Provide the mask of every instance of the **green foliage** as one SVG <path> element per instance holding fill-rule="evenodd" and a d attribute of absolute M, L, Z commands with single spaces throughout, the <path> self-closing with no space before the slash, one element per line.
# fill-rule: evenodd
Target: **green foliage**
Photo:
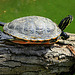
<path fill-rule="evenodd" d="M 43 16 L 51 19 L 58 24 L 59 24 L 59 23 L 62 19 L 68 15 L 72 15 L 75 16 L 75 12 L 74 12 L 75 10 L 74 6 L 75 8 L 75 1 L 73 0 L 55 0 L 57 1 L 53 0 L 0 0 L 0 21 L 5 22 L 9 22 L 17 18 L 26 16 L 30 16 L 34 15 Z M 67 27 L 65 31 L 68 32 L 70 32 L 75 33 L 75 27 L 74 23 L 75 21 L 73 21 L 70 26 Z"/>

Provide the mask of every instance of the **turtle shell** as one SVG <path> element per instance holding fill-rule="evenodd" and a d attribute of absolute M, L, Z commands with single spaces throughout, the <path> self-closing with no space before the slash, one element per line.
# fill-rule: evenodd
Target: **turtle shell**
<path fill-rule="evenodd" d="M 19 39 L 26 40 L 36 41 L 40 40 L 38 41 L 43 41 L 53 39 L 58 37 L 61 33 L 61 31 L 53 21 L 47 18 L 42 17 L 38 16 L 26 16 L 28 17 L 24 17 L 17 19 L 13 20 L 12 22 L 8 23 L 5 24 L 3 30 L 4 28 L 4 32 L 9 34 L 10 35 L 11 35 Z"/>

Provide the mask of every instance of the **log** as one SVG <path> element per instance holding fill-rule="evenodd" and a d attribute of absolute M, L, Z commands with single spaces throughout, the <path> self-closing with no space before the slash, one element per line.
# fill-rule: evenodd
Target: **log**
<path fill-rule="evenodd" d="M 60 74 L 64 72 L 74 72 L 75 70 L 75 58 L 73 52 L 72 53 L 68 47 L 67 49 L 67 45 L 68 45 L 72 46 L 75 51 L 75 34 L 70 33 L 66 33 L 71 36 L 70 37 L 68 40 L 63 40 L 60 38 L 59 42 L 55 44 L 51 45 L 23 45 L 15 44 L 9 41 L 4 40 L 0 40 L 0 74 L 11 74 L 9 75 L 14 74 L 29 75 L 53 75 Z"/>

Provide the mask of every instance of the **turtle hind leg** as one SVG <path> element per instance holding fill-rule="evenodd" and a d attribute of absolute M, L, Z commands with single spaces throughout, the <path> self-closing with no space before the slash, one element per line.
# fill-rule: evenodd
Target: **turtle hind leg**
<path fill-rule="evenodd" d="M 0 32 L 0 40 L 8 40 L 15 39 L 11 36 L 6 34 L 1 31 Z"/>

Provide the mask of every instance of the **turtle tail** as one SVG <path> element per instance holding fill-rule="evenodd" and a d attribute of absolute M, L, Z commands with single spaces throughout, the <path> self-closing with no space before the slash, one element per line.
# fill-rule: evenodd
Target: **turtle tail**
<path fill-rule="evenodd" d="M 61 21 L 58 26 L 62 31 L 73 21 L 73 17 L 70 15 L 68 15 L 68 16 L 61 20 Z"/>
<path fill-rule="evenodd" d="M 6 24 L 4 22 L 0 22 L 0 26 L 4 26 Z"/>

